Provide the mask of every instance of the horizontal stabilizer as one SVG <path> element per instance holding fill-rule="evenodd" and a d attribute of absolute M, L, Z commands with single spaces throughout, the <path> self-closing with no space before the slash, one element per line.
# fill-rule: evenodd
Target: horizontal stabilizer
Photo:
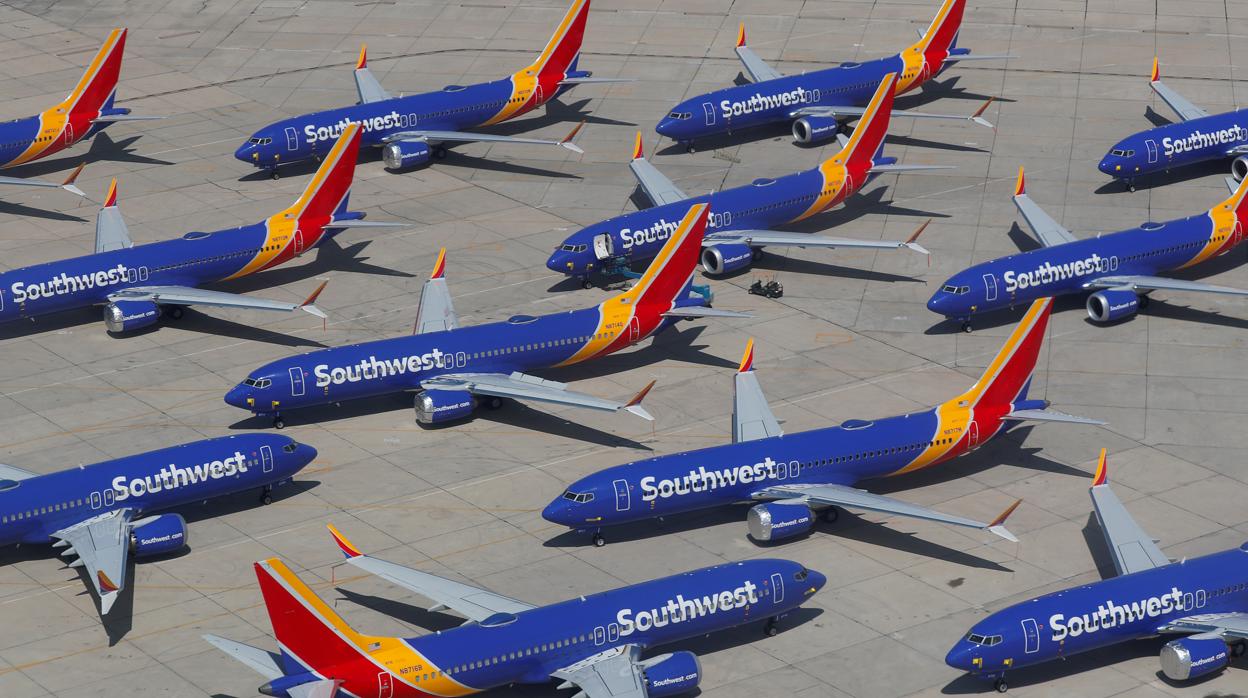
<path fill-rule="evenodd" d="M 955 166 L 943 165 L 917 165 L 895 164 L 886 164 L 882 165 L 874 165 L 867 171 L 872 174 L 897 173 L 915 171 L 936 170 L 955 169 Z"/>
<path fill-rule="evenodd" d="M 166 116 L 155 116 L 127 114 L 116 114 L 118 115 L 102 116 L 92 119 L 92 123 L 108 123 L 130 121 L 140 121 L 159 120 L 167 118 Z"/>
<path fill-rule="evenodd" d="M 1004 415 L 1003 419 L 1022 421 L 1037 421 L 1093 425 L 1102 426 L 1108 422 L 1089 418 L 1072 415 L 1047 409 L 1025 409 L 1023 410 L 1016 410 Z"/>
<path fill-rule="evenodd" d="M 273 680 L 283 676 L 283 672 L 280 668 L 280 657 L 273 653 L 245 644 L 210 634 L 206 634 L 201 637 L 209 643 L 231 657 L 244 664 L 268 680 Z"/>
<path fill-rule="evenodd" d="M 618 78 L 590 77 L 570 77 L 559 81 L 558 85 L 600 84 L 636 82 L 638 80 L 631 78 Z"/>
<path fill-rule="evenodd" d="M 372 221 L 347 219 L 345 220 L 332 220 L 323 226 L 326 228 L 386 228 L 409 227 L 412 223 L 398 222 Z"/>
<path fill-rule="evenodd" d="M 1015 55 L 982 55 L 960 54 L 947 56 L 943 62 L 958 62 L 971 61 L 994 60 L 1009 60 L 1019 58 Z"/>
<path fill-rule="evenodd" d="M 712 308 L 708 307 L 677 307 L 669 310 L 663 313 L 663 317 L 692 318 L 753 318 L 751 314 Z"/>

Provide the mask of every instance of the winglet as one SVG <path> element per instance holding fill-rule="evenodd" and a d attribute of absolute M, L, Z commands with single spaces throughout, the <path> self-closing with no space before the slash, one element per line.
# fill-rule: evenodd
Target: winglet
<path fill-rule="evenodd" d="M 982 115 L 995 100 L 995 96 L 990 96 L 984 104 L 979 107 L 969 119 L 972 121 L 990 128 L 994 128 L 993 124 L 982 117 Z"/>
<path fill-rule="evenodd" d="M 929 219 L 919 226 L 916 230 L 902 245 L 922 254 L 930 255 L 930 251 L 915 242 L 917 239 L 931 223 L 933 219 Z"/>
<path fill-rule="evenodd" d="M 113 593 L 119 591 L 119 587 L 112 581 L 104 571 L 98 569 L 97 574 L 97 580 L 102 594 Z"/>
<path fill-rule="evenodd" d="M 1102 486 L 1107 484 L 1107 448 L 1102 448 L 1100 452 L 1097 469 L 1094 478 L 1092 487 Z"/>
<path fill-rule="evenodd" d="M 1154 58 L 1150 80 L 1150 82 L 1155 82 L 1159 81 L 1160 77 L 1159 70 L 1159 63 L 1158 58 L 1156 55 Z"/>
<path fill-rule="evenodd" d="M 641 403 L 654 386 L 657 381 L 653 379 L 635 395 L 624 407 L 624 409 L 648 421 L 654 421 L 654 418 L 645 409 L 641 407 Z"/>
<path fill-rule="evenodd" d="M 1022 502 L 1022 499 L 1018 499 L 1006 509 L 987 526 L 986 530 L 1012 542 L 1019 542 L 1017 538 L 1005 528 L 1004 524 L 1008 518 L 1019 506 Z"/>
<path fill-rule="evenodd" d="M 583 154 L 583 150 L 579 146 L 572 142 L 572 140 L 586 123 L 586 120 L 583 120 L 573 128 L 558 144 L 563 147 L 579 154 Z"/>
<path fill-rule="evenodd" d="M 102 207 L 107 208 L 116 206 L 117 198 L 117 181 L 114 177 L 111 182 L 104 202 Z"/>
<path fill-rule="evenodd" d="M 82 162 L 77 166 L 63 182 L 60 187 L 74 194 L 85 197 L 85 193 L 75 186 L 75 182 L 78 177 L 85 167 L 86 162 Z"/>
<path fill-rule="evenodd" d="M 746 33 L 745 29 L 744 22 L 740 22 L 739 29 L 736 45 L 738 47 L 742 47 L 746 45 Z"/>
<path fill-rule="evenodd" d="M 754 358 L 754 339 L 750 338 L 747 343 L 738 371 L 740 373 L 745 373 L 751 371 Z"/>
<path fill-rule="evenodd" d="M 300 305 L 299 308 L 315 316 L 325 319 L 327 318 L 324 312 L 317 308 L 314 304 L 317 299 L 328 283 L 328 280 L 324 280 Z"/>
<path fill-rule="evenodd" d="M 367 48 L 366 43 L 362 43 L 355 70 L 367 69 Z"/>
<path fill-rule="evenodd" d="M 1026 194 L 1025 187 L 1025 183 L 1024 166 L 1020 165 L 1017 178 L 1014 196 L 1023 196 Z"/>
<path fill-rule="evenodd" d="M 336 527 L 331 524 L 327 524 L 327 527 L 333 537 L 334 541 L 344 554 L 347 559 L 363 556 L 363 553 L 346 538 Z"/>
<path fill-rule="evenodd" d="M 440 250 L 432 272 L 430 276 L 431 280 L 443 278 L 445 273 L 445 264 L 446 248 L 444 247 L 440 249 Z"/>
<path fill-rule="evenodd" d="M 645 157 L 643 140 L 641 131 L 639 130 L 636 135 L 635 144 L 632 160 L 642 159 Z"/>

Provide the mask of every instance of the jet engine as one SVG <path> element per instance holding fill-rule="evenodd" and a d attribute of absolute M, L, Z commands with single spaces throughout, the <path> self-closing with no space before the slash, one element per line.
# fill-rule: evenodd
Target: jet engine
<path fill-rule="evenodd" d="M 1248 156 L 1239 156 L 1232 161 L 1231 166 L 1231 172 L 1234 179 L 1238 182 L 1243 180 L 1248 174 Z"/>
<path fill-rule="evenodd" d="M 1105 323 L 1117 321 L 1131 316 L 1139 311 L 1139 297 L 1133 290 L 1125 289 L 1106 289 L 1092 294 L 1088 298 L 1086 307 L 1090 319 L 1099 323 Z"/>
<path fill-rule="evenodd" d="M 792 130 L 795 141 L 802 144 L 810 144 L 817 143 L 834 138 L 840 127 L 840 122 L 835 117 L 804 116 L 793 123 Z"/>
<path fill-rule="evenodd" d="M 424 424 L 438 424 L 464 418 L 470 416 L 476 405 L 476 401 L 472 394 L 466 391 L 454 390 L 439 390 L 435 389 L 425 391 L 415 397 L 415 409 L 417 422 Z"/>
<path fill-rule="evenodd" d="M 131 526 L 131 545 L 136 557 L 147 557 L 175 552 L 186 546 L 188 540 L 186 523 L 181 515 L 169 513 L 139 520 Z"/>
<path fill-rule="evenodd" d="M 1159 658 L 1164 675 L 1174 681 L 1183 681 L 1200 677 L 1223 669 L 1229 662 L 1230 651 L 1225 641 L 1217 635 L 1208 636 L 1196 635 L 1171 641 L 1162 648 Z"/>
<path fill-rule="evenodd" d="M 750 509 L 747 516 L 749 535 L 757 541 L 776 541 L 794 537 L 810 531 L 814 524 L 814 516 L 808 505 L 803 502 L 770 502 L 756 505 Z"/>
<path fill-rule="evenodd" d="M 394 170 L 400 170 L 405 169 L 423 164 L 431 158 L 431 148 L 427 143 L 418 141 L 395 141 L 384 146 L 382 156 L 385 167 Z"/>
<path fill-rule="evenodd" d="M 119 300 L 110 303 L 104 307 L 104 321 L 108 331 L 114 333 L 122 333 L 132 331 L 153 325 L 159 321 L 161 313 L 160 307 L 156 303 L 148 301 Z"/>
<path fill-rule="evenodd" d="M 700 662 L 696 655 L 686 650 L 673 653 L 666 654 L 641 662 L 646 688 L 646 695 L 650 698 L 663 698 L 689 692 L 698 687 L 701 676 Z"/>
<path fill-rule="evenodd" d="M 747 267 L 753 262 L 754 250 L 750 246 L 742 244 L 723 244 L 707 247 L 702 252 L 702 264 L 708 274 L 716 276 L 734 272 Z"/>

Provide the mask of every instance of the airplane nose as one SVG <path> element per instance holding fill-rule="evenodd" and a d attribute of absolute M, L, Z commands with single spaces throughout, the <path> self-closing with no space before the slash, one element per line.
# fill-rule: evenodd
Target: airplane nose
<path fill-rule="evenodd" d="M 1108 158 L 1103 158 L 1098 165 L 1098 170 L 1107 175 L 1113 175 L 1112 165 L 1110 163 Z"/>
<path fill-rule="evenodd" d="M 927 308 L 931 311 L 938 314 L 945 315 L 945 309 L 948 305 L 948 296 L 942 292 L 938 292 L 932 296 L 927 303 Z"/>
<path fill-rule="evenodd" d="M 318 451 L 313 447 L 307 444 L 302 443 L 298 443 L 296 451 L 296 456 L 301 464 L 300 468 L 312 462 L 318 455 Z"/>
<path fill-rule="evenodd" d="M 569 264 L 570 260 L 567 254 L 561 251 L 557 251 L 550 256 L 546 263 L 547 268 L 555 272 L 562 273 L 567 273 L 571 271 Z"/>
<path fill-rule="evenodd" d="M 813 570 L 808 570 L 808 577 L 807 581 L 813 588 L 812 593 L 817 592 L 825 586 L 827 582 L 827 577 L 821 573 Z"/>
<path fill-rule="evenodd" d="M 239 384 L 228 391 L 224 397 L 224 401 L 231 406 L 249 410 L 250 406 L 247 402 L 248 398 L 250 397 L 246 386 Z"/>
<path fill-rule="evenodd" d="M 570 523 L 571 517 L 568 508 L 562 499 L 554 500 L 544 508 L 542 512 L 542 517 L 549 522 L 567 526 L 573 525 Z"/>
<path fill-rule="evenodd" d="M 249 142 L 245 142 L 235 151 L 234 156 L 238 160 L 250 163 L 252 162 L 252 154 L 255 150 L 255 146 Z"/>
<path fill-rule="evenodd" d="M 969 672 L 973 671 L 974 668 L 972 664 L 971 649 L 964 641 L 959 641 L 948 653 L 945 659 L 947 666 Z"/>
<path fill-rule="evenodd" d="M 674 137 L 674 133 L 675 121 L 669 118 L 664 118 L 656 125 L 655 129 L 658 134 L 665 137 Z"/>

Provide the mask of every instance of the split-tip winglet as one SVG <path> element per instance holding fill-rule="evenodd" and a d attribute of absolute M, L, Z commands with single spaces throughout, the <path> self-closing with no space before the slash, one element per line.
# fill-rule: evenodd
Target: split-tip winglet
<path fill-rule="evenodd" d="M 367 69 L 367 49 L 366 44 L 362 43 L 357 63 L 356 70 Z"/>
<path fill-rule="evenodd" d="M 322 319 L 327 319 L 325 313 L 315 306 L 315 302 L 324 289 L 328 285 L 328 280 L 324 280 L 299 306 L 302 310 Z"/>
<path fill-rule="evenodd" d="M 636 134 L 635 143 L 632 160 L 644 159 L 644 147 L 642 134 L 640 130 Z"/>
<path fill-rule="evenodd" d="M 1005 522 L 1009 517 L 1022 503 L 1021 497 L 1007 508 L 995 519 L 986 527 L 988 531 L 1005 539 L 1015 543 L 1019 542 L 1017 538 L 1004 527 Z"/>
<path fill-rule="evenodd" d="M 327 527 L 333 537 L 334 541 L 341 550 L 347 559 L 361 556 L 364 554 L 355 546 L 332 524 L 327 524 Z"/>
<path fill-rule="evenodd" d="M 971 121 L 990 128 L 994 128 L 993 124 L 982 117 L 982 115 L 989 107 L 995 99 L 995 96 L 990 96 L 985 103 L 978 108 L 970 118 Z"/>
<path fill-rule="evenodd" d="M 751 371 L 754 358 L 754 339 L 750 338 L 747 343 L 739 366 L 738 373 L 745 373 Z"/>
<path fill-rule="evenodd" d="M 77 195 L 85 197 L 85 193 L 74 184 L 76 180 L 85 167 L 85 161 L 78 165 L 62 183 L 61 188 Z"/>
<path fill-rule="evenodd" d="M 736 45 L 738 47 L 742 47 L 746 45 L 746 34 L 745 29 L 744 22 L 739 23 L 739 30 Z"/>
<path fill-rule="evenodd" d="M 1159 63 L 1158 58 L 1156 55 L 1154 58 L 1150 80 L 1150 82 L 1156 82 L 1160 79 L 1159 70 Z"/>
<path fill-rule="evenodd" d="M 445 273 L 446 255 L 446 248 L 444 247 L 440 249 L 440 250 L 432 272 L 430 276 L 430 280 L 438 279 L 443 277 Z"/>
<path fill-rule="evenodd" d="M 572 142 L 573 139 L 584 126 L 587 120 L 583 120 L 575 126 L 559 143 L 559 145 L 579 154 L 583 154 L 584 152 L 578 145 Z"/>
<path fill-rule="evenodd" d="M 117 198 L 117 178 L 112 178 L 103 206 L 105 208 L 113 207 L 116 206 Z"/>
<path fill-rule="evenodd" d="M 905 247 L 925 255 L 930 255 L 930 251 L 920 245 L 916 241 L 918 238 L 931 223 L 933 219 L 928 219 L 916 229 L 916 230 L 903 244 Z"/>
<path fill-rule="evenodd" d="M 1092 487 L 1102 486 L 1107 484 L 1107 448 L 1102 448 L 1099 456 L 1098 463 L 1093 482 Z"/>
<path fill-rule="evenodd" d="M 654 417 L 647 412 L 641 405 L 642 401 L 656 384 L 657 380 L 652 380 L 635 395 L 629 402 L 625 404 L 624 409 L 648 421 L 654 421 Z"/>
<path fill-rule="evenodd" d="M 1025 195 L 1025 182 L 1024 167 L 1020 164 L 1014 196 L 1021 196 Z"/>

